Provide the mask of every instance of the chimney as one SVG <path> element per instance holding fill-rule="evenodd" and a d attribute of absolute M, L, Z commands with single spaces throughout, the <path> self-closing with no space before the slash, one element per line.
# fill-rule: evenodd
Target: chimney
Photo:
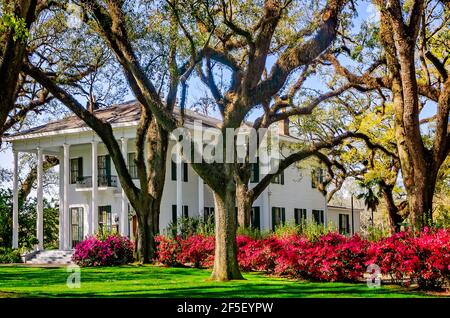
<path fill-rule="evenodd" d="M 287 118 L 280 121 L 278 121 L 278 132 L 280 135 L 284 135 L 288 136 L 290 135 L 289 128 L 289 118 Z M 282 108 L 281 111 L 283 113 L 287 112 L 286 111 L 286 108 Z"/>

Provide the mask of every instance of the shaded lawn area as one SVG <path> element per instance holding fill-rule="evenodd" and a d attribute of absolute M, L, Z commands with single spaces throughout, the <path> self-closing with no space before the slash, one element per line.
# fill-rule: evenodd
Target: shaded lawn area
<path fill-rule="evenodd" d="M 131 265 L 116 267 L 81 268 L 81 289 L 71 289 L 67 287 L 66 281 L 70 273 L 63 267 L 0 266 L 0 297 L 160 297 L 168 298 L 181 297 L 185 298 L 198 297 L 305 297 L 411 297 L 425 297 L 425 294 L 406 290 L 396 286 L 383 286 L 378 289 L 370 289 L 364 284 L 336 283 L 329 283 L 298 281 L 271 277 L 256 273 L 244 273 L 245 281 L 217 282 L 207 281 L 211 271 L 207 270 L 185 268 L 168 268 L 153 266 L 137 266 Z"/>

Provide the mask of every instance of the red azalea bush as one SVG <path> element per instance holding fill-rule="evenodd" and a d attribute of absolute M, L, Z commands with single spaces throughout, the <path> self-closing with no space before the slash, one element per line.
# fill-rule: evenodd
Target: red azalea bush
<path fill-rule="evenodd" d="M 408 231 L 399 233 L 376 242 L 370 242 L 361 238 L 357 235 L 348 237 L 335 233 L 323 235 L 313 242 L 299 235 L 290 235 L 283 237 L 272 236 L 262 239 L 255 239 L 248 236 L 237 235 L 238 259 L 240 268 L 244 271 L 260 271 L 275 275 L 326 281 L 358 281 L 362 279 L 368 265 L 375 264 L 379 266 L 382 274 L 389 276 L 394 283 L 407 284 L 411 282 L 417 282 L 422 289 L 438 289 L 450 281 L 450 230 L 426 230 L 417 236 Z M 174 266 L 184 264 L 191 264 L 196 267 L 212 267 L 214 258 L 214 237 L 208 237 L 200 235 L 195 235 L 184 239 L 178 237 L 174 239 L 158 236 L 156 261 L 168 266 Z"/>
<path fill-rule="evenodd" d="M 414 271 L 411 275 L 411 278 L 416 281 L 422 289 L 440 289 L 446 284 L 450 284 L 450 231 L 441 229 L 439 230 L 429 230 L 427 227 L 418 237 L 414 238 L 414 245 L 418 259 L 418 266 L 414 266 Z"/>
<path fill-rule="evenodd" d="M 158 236 L 155 238 L 156 244 L 156 253 L 155 260 L 167 266 L 177 266 L 181 265 L 179 261 L 179 256 L 181 252 L 180 237 L 172 238 L 162 236 Z"/>
<path fill-rule="evenodd" d="M 126 237 L 118 235 L 110 235 L 104 238 L 100 238 L 99 236 L 92 236 L 88 237 L 84 240 L 76 245 L 74 254 L 73 254 L 72 259 L 77 265 L 85 267 L 90 266 L 109 266 L 126 264 L 133 261 L 133 243 Z"/>
<path fill-rule="evenodd" d="M 366 265 L 375 264 L 379 266 L 382 274 L 390 277 L 394 283 L 407 285 L 411 282 L 407 280 L 415 270 L 418 265 L 419 260 L 414 245 L 414 239 L 413 234 L 409 231 L 404 231 L 391 236 L 372 243 L 368 250 L 368 260 L 366 261 Z"/>
<path fill-rule="evenodd" d="M 214 237 L 206 237 L 202 235 L 194 235 L 180 241 L 181 252 L 178 256 L 178 259 L 181 264 L 186 264 L 191 263 L 195 268 L 206 267 L 210 267 L 213 265 L 214 257 L 214 248 L 215 244 Z"/>
<path fill-rule="evenodd" d="M 367 252 L 368 242 L 362 239 L 357 235 L 350 238 L 334 233 L 329 233 L 319 238 L 318 242 L 310 243 L 302 253 L 299 260 L 302 276 L 323 281 L 357 281 L 362 278 L 366 270 L 365 263 L 367 256 Z"/>

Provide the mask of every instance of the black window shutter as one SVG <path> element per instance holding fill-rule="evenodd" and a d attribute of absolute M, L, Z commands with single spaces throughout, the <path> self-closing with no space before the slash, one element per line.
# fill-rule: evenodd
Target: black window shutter
<path fill-rule="evenodd" d="M 277 209 L 274 207 L 272 207 L 272 231 L 276 230 L 275 229 L 276 223 L 276 215 Z"/>
<path fill-rule="evenodd" d="M 259 157 L 257 157 L 257 162 L 252 164 L 253 172 L 253 180 L 251 181 L 255 182 L 259 182 Z"/>
<path fill-rule="evenodd" d="M 177 179 L 177 168 L 176 164 L 172 158 L 171 163 L 171 180 L 176 181 Z"/>
<path fill-rule="evenodd" d="M 311 184 L 312 188 L 316 188 L 316 172 L 313 168 L 311 171 Z"/>
<path fill-rule="evenodd" d="M 297 226 L 300 222 L 299 221 L 300 216 L 299 215 L 300 212 L 299 209 L 294 209 L 294 217 L 295 223 Z"/>
<path fill-rule="evenodd" d="M 84 158 L 80 157 L 78 159 L 78 164 L 77 179 L 79 179 L 83 177 L 83 159 Z"/>
<path fill-rule="evenodd" d="M 177 222 L 177 205 L 172 205 L 172 221 L 175 225 Z"/>
<path fill-rule="evenodd" d="M 110 155 L 106 155 L 105 158 L 106 170 L 106 174 L 107 176 L 111 176 L 111 160 Z"/>
<path fill-rule="evenodd" d="M 321 223 L 324 224 L 324 212 L 322 209 L 320 212 L 321 219 Z"/>
<path fill-rule="evenodd" d="M 255 228 L 260 229 L 260 207 L 253 207 L 252 210 L 252 227 Z"/>
<path fill-rule="evenodd" d="M 188 164 L 184 162 L 183 165 L 183 180 L 184 182 L 188 182 Z"/>
<path fill-rule="evenodd" d="M 282 224 L 285 224 L 285 219 L 286 221 L 285 214 L 285 208 L 281 208 L 281 212 L 282 216 L 281 214 Z"/>
<path fill-rule="evenodd" d="M 183 216 L 184 218 L 188 218 L 189 216 L 189 210 L 187 205 L 183 206 Z"/>
<path fill-rule="evenodd" d="M 347 214 L 346 219 L 346 227 L 347 233 L 350 233 L 350 226 L 349 221 L 349 217 Z"/>

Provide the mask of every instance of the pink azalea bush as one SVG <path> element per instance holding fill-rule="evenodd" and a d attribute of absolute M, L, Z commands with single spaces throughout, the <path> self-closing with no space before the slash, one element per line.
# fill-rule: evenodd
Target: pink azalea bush
<path fill-rule="evenodd" d="M 417 282 L 420 288 L 425 289 L 438 289 L 450 282 L 450 231 L 445 229 L 433 230 L 425 227 L 424 231 L 415 236 L 409 231 L 397 233 L 390 237 L 373 243 L 368 252 L 369 258 L 367 262 L 379 265 L 382 273 L 388 275 L 392 278 L 393 282 L 408 285 L 413 282 Z"/>
<path fill-rule="evenodd" d="M 212 267 L 214 260 L 214 249 L 215 241 L 213 236 L 206 237 L 202 235 L 194 235 L 180 241 L 181 252 L 178 258 L 181 264 L 192 264 L 195 268 L 206 267 Z"/>
<path fill-rule="evenodd" d="M 99 236 L 90 236 L 76 245 L 74 254 L 73 254 L 72 259 L 77 265 L 85 267 L 90 266 L 109 266 L 126 264 L 133 261 L 133 255 L 134 245 L 128 238 L 118 235 L 110 235 L 101 239 Z"/>
<path fill-rule="evenodd" d="M 181 265 L 179 261 L 179 256 L 181 252 L 180 237 L 172 238 L 166 237 L 162 235 L 155 237 L 156 245 L 156 255 L 155 260 L 160 263 L 167 266 L 173 267 Z"/>
<path fill-rule="evenodd" d="M 243 271 L 260 271 L 275 275 L 296 278 L 304 278 L 323 281 L 360 281 L 366 272 L 368 265 L 375 264 L 379 266 L 382 274 L 391 278 L 393 283 L 406 284 L 417 282 L 422 289 L 438 289 L 450 282 L 450 230 L 432 230 L 426 229 L 421 233 L 415 236 L 409 231 L 398 233 L 390 237 L 373 242 L 363 239 L 357 235 L 348 237 L 335 233 L 326 234 L 313 241 L 298 235 L 289 235 L 281 237 L 272 236 L 262 239 L 255 239 L 248 236 L 238 235 L 237 240 L 239 265 Z M 201 235 L 196 235 L 183 239 L 179 237 L 173 239 L 162 236 L 158 237 L 156 261 L 168 266 L 173 266 L 189 264 L 196 267 L 212 267 L 214 259 L 214 238 Z"/>

